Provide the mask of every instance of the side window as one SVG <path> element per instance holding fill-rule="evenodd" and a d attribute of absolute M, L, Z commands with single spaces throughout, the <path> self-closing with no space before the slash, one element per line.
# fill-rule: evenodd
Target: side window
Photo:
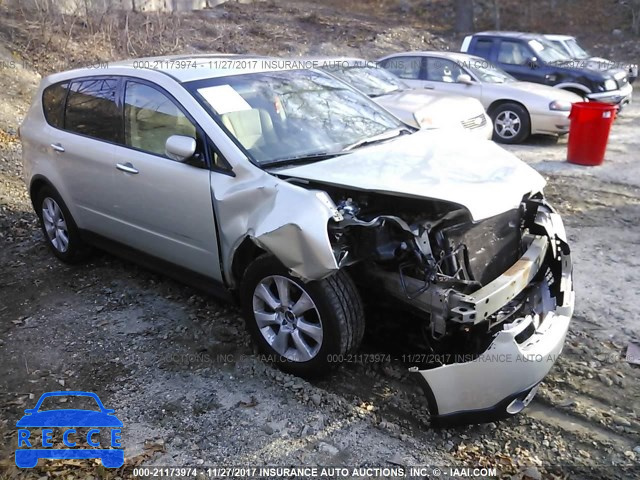
<path fill-rule="evenodd" d="M 150 86 L 134 82 L 128 82 L 126 87 L 124 105 L 125 109 L 124 113 L 125 125 L 125 145 L 157 155 L 165 156 L 165 142 L 171 135 L 182 135 L 197 138 L 196 128 L 172 100 L 158 90 Z"/>
<path fill-rule="evenodd" d="M 65 114 L 65 129 L 99 139 L 117 143 L 121 142 L 122 127 L 120 110 L 116 102 L 118 83 L 118 79 L 110 79 L 99 78 L 73 82 L 71 83 L 67 100 Z"/>
<path fill-rule="evenodd" d="M 463 74 L 464 72 L 461 67 L 454 62 L 450 60 L 438 58 L 427 58 L 427 80 L 431 81 L 451 83 L 455 83 L 459 75 Z"/>
<path fill-rule="evenodd" d="M 45 119 L 50 125 L 56 128 L 64 128 L 64 122 L 63 109 L 68 87 L 68 83 L 62 83 L 49 86 L 43 92 L 42 102 Z"/>
<path fill-rule="evenodd" d="M 498 56 L 498 62 L 513 65 L 525 65 L 531 55 L 527 49 L 521 43 L 509 41 L 501 41 Z"/>
<path fill-rule="evenodd" d="M 415 80 L 419 79 L 421 70 L 422 58 L 414 56 L 408 57 L 395 57 L 385 60 L 381 64 L 384 68 L 399 77 L 404 79 Z"/>
<path fill-rule="evenodd" d="M 489 39 L 477 38 L 475 44 L 475 46 L 473 50 L 473 54 L 486 59 L 490 59 L 490 57 L 493 45 L 493 40 Z"/>

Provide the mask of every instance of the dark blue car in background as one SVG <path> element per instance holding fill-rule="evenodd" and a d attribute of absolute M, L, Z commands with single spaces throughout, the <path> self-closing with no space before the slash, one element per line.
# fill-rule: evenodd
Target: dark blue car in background
<path fill-rule="evenodd" d="M 114 414 L 114 410 L 106 409 L 95 393 L 75 391 L 46 392 L 40 398 L 34 408 L 25 410 L 25 415 L 17 422 L 18 432 L 18 448 L 15 454 L 15 461 L 17 466 L 23 468 L 31 468 L 35 466 L 40 458 L 57 459 L 88 459 L 99 458 L 106 468 L 116 468 L 122 466 L 124 462 L 124 452 L 120 444 L 120 435 L 123 424 Z M 40 411 L 43 401 L 48 398 L 62 396 L 89 397 L 94 399 L 99 410 L 79 409 L 60 409 Z M 52 439 L 53 428 L 59 428 L 63 430 L 63 442 L 66 448 L 53 448 Z M 101 429 L 111 429 L 110 436 L 110 448 L 103 448 L 97 438 Z M 42 437 L 31 437 L 32 432 L 27 428 L 42 428 Z M 90 428 L 86 435 L 80 435 L 75 428 Z M 75 448 L 82 440 L 86 440 L 87 448 Z"/>

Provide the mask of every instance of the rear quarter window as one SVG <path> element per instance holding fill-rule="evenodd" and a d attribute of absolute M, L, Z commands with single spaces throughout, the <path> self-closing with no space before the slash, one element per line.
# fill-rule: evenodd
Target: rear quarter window
<path fill-rule="evenodd" d="M 42 102 L 44 115 L 47 122 L 50 125 L 56 128 L 63 128 L 64 120 L 63 111 L 65 98 L 66 98 L 68 83 L 62 83 L 49 86 L 43 91 Z"/>
<path fill-rule="evenodd" d="M 118 79 L 108 78 L 99 78 L 79 81 L 71 83 L 66 104 L 65 117 L 65 129 L 72 132 L 78 133 L 102 140 L 118 143 L 122 143 L 122 116 L 117 103 Z"/>

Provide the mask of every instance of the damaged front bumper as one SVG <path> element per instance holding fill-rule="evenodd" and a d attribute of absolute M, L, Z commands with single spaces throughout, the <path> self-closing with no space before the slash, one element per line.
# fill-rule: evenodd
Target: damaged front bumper
<path fill-rule="evenodd" d="M 465 355 L 441 366 L 424 370 L 414 367 L 410 369 L 418 378 L 426 393 L 434 425 L 442 426 L 467 423 L 483 423 L 510 416 L 519 412 L 532 400 L 538 385 L 550 370 L 562 350 L 574 307 L 574 295 L 572 283 L 572 266 L 563 226 L 559 216 L 549 209 L 543 208 L 538 211 L 535 222 L 539 229 L 529 240 L 529 246 L 522 258 L 505 273 L 470 296 L 460 295 L 453 299 L 456 304 L 452 310 L 457 316 L 456 321 L 466 324 L 476 324 L 484 321 L 509 301 L 528 288 L 527 294 L 537 297 L 541 312 L 522 316 L 505 325 L 493 338 L 489 346 L 482 354 L 469 358 Z M 550 267 L 554 282 L 560 282 L 555 286 L 556 298 L 551 298 L 547 281 L 543 280 L 535 284 L 530 283 L 546 266 Z"/>

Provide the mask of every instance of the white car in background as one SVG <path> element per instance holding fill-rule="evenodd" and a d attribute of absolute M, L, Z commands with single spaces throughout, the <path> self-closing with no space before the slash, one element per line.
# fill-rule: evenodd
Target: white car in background
<path fill-rule="evenodd" d="M 562 135 L 569 132 L 569 114 L 573 103 L 584 101 L 581 97 L 573 93 L 544 85 L 519 81 L 486 59 L 462 53 L 431 51 L 392 54 L 379 60 L 380 65 L 402 79 L 411 86 L 417 88 L 429 88 L 440 91 L 465 95 L 479 99 L 491 118 L 494 126 L 494 140 L 504 143 L 522 143 L 532 134 Z"/>
<path fill-rule="evenodd" d="M 638 75 L 638 64 L 619 64 L 608 59 L 593 56 L 578 44 L 576 37 L 566 35 L 550 34 L 545 34 L 544 37 L 550 41 L 557 48 L 564 53 L 570 58 L 578 61 L 579 65 L 583 65 L 590 69 L 603 70 L 607 70 L 617 66 L 623 68 L 628 72 L 629 78 L 629 83 L 634 83 Z"/>
<path fill-rule="evenodd" d="M 319 68 L 333 75 L 361 91 L 404 122 L 418 128 L 446 128 L 463 129 L 488 139 L 492 138 L 493 126 L 481 103 L 475 99 L 459 95 L 420 88 L 413 88 L 393 74 L 378 66 L 375 62 L 354 58 L 324 58 L 312 60 Z"/>

